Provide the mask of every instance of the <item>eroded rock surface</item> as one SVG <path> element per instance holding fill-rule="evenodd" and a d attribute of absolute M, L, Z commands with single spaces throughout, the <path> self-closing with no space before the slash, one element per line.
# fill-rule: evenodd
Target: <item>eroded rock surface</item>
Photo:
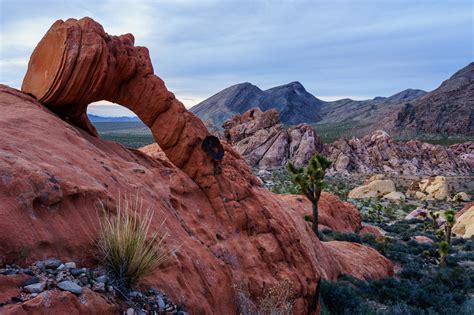
<path fill-rule="evenodd" d="M 286 165 L 289 159 L 299 166 L 303 165 L 316 153 L 322 151 L 322 142 L 312 127 L 306 124 L 301 124 L 286 130 L 280 123 L 279 115 L 277 109 L 271 109 L 264 112 L 257 108 L 253 108 L 246 112 L 242 116 L 237 115 L 225 122 L 223 126 L 225 139 L 231 144 L 238 153 L 242 155 L 250 166 L 265 169 L 277 168 Z"/>
<path fill-rule="evenodd" d="M 201 150 L 201 143 L 209 134 L 203 123 L 186 109 L 165 86 L 164 82 L 154 73 L 148 50 L 144 47 L 134 46 L 134 36 L 130 34 L 116 36 L 108 35 L 100 24 L 89 18 L 71 19 L 55 22 L 33 51 L 22 86 L 22 91 L 33 96 L 41 103 L 64 119 L 96 136 L 97 134 L 86 113 L 87 106 L 94 101 L 105 100 L 125 106 L 135 113 L 151 130 L 155 139 L 171 161 L 189 175 L 201 186 L 212 185 L 214 190 L 218 187 L 212 176 L 214 166 L 212 160 Z"/>
<path fill-rule="evenodd" d="M 382 173 L 387 173 L 407 175 L 457 175 L 461 174 L 466 175 L 474 170 L 474 143 L 468 142 L 447 147 L 425 143 L 417 140 L 413 140 L 406 142 L 396 141 L 384 131 L 379 130 L 360 139 L 356 138 L 348 139 L 342 138 L 330 144 L 325 146 L 324 154 L 334 162 L 333 170 L 342 173 L 350 173 L 354 172 L 363 174 Z"/>

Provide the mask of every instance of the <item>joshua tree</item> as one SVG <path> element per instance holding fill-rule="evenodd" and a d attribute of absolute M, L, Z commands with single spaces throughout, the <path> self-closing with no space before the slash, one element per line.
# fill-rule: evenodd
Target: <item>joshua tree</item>
<path fill-rule="evenodd" d="M 455 211 L 452 209 L 447 209 L 444 214 L 445 221 L 444 226 L 444 232 L 442 229 L 438 230 L 437 235 L 440 239 L 444 236 L 445 240 L 439 243 L 439 248 L 440 262 L 440 266 L 444 267 L 447 263 L 445 261 L 449 251 L 451 240 L 452 232 L 452 228 L 455 222 Z"/>
<path fill-rule="evenodd" d="M 446 257 L 449 251 L 449 245 L 447 241 L 442 241 L 439 246 L 440 262 L 440 266 L 444 267 L 446 264 Z"/>
<path fill-rule="evenodd" d="M 325 172 L 331 165 L 333 163 L 317 153 L 309 162 L 306 168 L 300 167 L 302 168 L 295 167 L 290 160 L 288 164 L 288 169 L 292 175 L 292 181 L 298 186 L 300 193 L 306 196 L 311 201 L 313 210 L 313 215 L 312 228 L 315 234 L 319 237 L 318 228 L 318 204 L 324 183 Z"/>
<path fill-rule="evenodd" d="M 429 211 L 429 214 L 431 218 L 432 222 L 432 228 L 437 230 L 438 226 L 437 220 L 439 219 L 439 213 L 437 213 L 433 211 Z"/>
<path fill-rule="evenodd" d="M 446 221 L 444 225 L 446 239 L 446 243 L 447 242 L 449 246 L 451 242 L 452 227 L 454 226 L 456 220 L 455 219 L 455 214 L 454 210 L 450 208 L 451 209 L 446 210 L 444 214 L 445 219 Z"/>

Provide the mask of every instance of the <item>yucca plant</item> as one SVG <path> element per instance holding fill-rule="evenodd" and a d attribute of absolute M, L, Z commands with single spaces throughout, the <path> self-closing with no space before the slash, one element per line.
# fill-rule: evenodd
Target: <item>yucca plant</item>
<path fill-rule="evenodd" d="M 449 249 L 450 244 L 446 241 L 442 241 L 439 245 L 440 264 L 441 267 L 445 267 L 446 265 L 446 256 L 448 255 Z"/>
<path fill-rule="evenodd" d="M 445 231 L 446 241 L 448 244 L 449 245 L 451 244 L 452 228 L 454 225 L 456 220 L 455 219 L 455 212 L 454 210 L 450 208 L 444 212 L 444 217 L 446 221 L 445 222 L 444 227 Z"/>
<path fill-rule="evenodd" d="M 318 204 L 324 183 L 325 172 L 331 165 L 333 163 L 317 153 L 308 163 L 307 168 L 299 167 L 295 167 L 291 161 L 288 162 L 288 169 L 292 175 L 292 180 L 299 188 L 300 193 L 307 197 L 311 201 L 313 216 L 312 228 L 315 234 L 319 237 L 318 226 Z"/>
<path fill-rule="evenodd" d="M 143 204 L 141 199 L 137 196 L 135 199 L 131 198 L 118 198 L 115 215 L 107 214 L 105 208 L 102 204 L 103 215 L 100 221 L 100 228 L 97 243 L 97 247 L 105 267 L 113 279 L 116 287 L 121 290 L 126 291 L 135 286 L 140 279 L 154 270 L 164 263 L 171 256 L 172 251 L 166 249 L 165 242 L 168 236 L 168 232 L 163 232 L 164 221 L 162 221 L 159 229 L 149 234 L 150 227 L 153 217 L 153 211 L 150 209 L 143 209 Z"/>

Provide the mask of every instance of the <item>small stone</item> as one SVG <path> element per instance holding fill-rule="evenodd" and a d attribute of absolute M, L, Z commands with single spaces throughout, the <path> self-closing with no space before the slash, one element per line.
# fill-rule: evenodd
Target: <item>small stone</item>
<path fill-rule="evenodd" d="M 75 283 L 71 281 L 67 280 L 68 281 L 63 281 L 57 284 L 58 288 L 62 289 L 62 290 L 71 292 L 77 295 L 78 295 L 82 294 L 82 290 L 83 291 L 81 287 Z"/>
<path fill-rule="evenodd" d="M 33 293 L 39 293 L 43 292 L 46 286 L 46 284 L 45 282 L 41 282 L 39 283 L 31 284 L 26 286 L 23 288 L 26 292 Z"/>
<path fill-rule="evenodd" d="M 136 314 L 134 309 L 133 308 L 129 308 L 128 310 L 127 308 L 126 315 L 135 315 Z"/>
<path fill-rule="evenodd" d="M 132 291 L 128 293 L 128 296 L 134 298 L 140 297 L 143 295 L 140 292 L 136 291 Z"/>
<path fill-rule="evenodd" d="M 158 292 L 155 288 L 152 288 L 148 289 L 147 293 L 150 295 L 157 295 L 158 293 Z"/>
<path fill-rule="evenodd" d="M 162 297 L 161 296 L 157 296 L 156 301 L 158 305 L 159 310 L 162 311 L 164 310 L 166 306 L 164 301 Z"/>
<path fill-rule="evenodd" d="M 45 264 L 43 261 L 39 261 L 35 263 L 35 265 L 38 269 L 43 270 L 44 270 L 46 265 Z"/>
<path fill-rule="evenodd" d="M 34 272 L 31 269 L 27 268 L 25 269 L 20 269 L 19 271 L 20 273 L 32 276 L 34 276 Z"/>
<path fill-rule="evenodd" d="M 106 288 L 105 283 L 101 282 L 97 282 L 93 284 L 92 289 L 94 291 L 102 293 L 106 292 Z"/>
<path fill-rule="evenodd" d="M 40 282 L 40 278 L 36 276 L 37 277 L 34 277 L 26 281 L 22 284 L 22 287 L 25 287 L 30 285 L 39 283 Z"/>
<path fill-rule="evenodd" d="M 72 269 L 76 268 L 76 263 L 74 262 L 66 262 L 64 265 L 66 269 Z"/>
<path fill-rule="evenodd" d="M 56 259 L 49 259 L 45 261 L 45 267 L 49 269 L 55 269 L 59 267 L 62 264 L 60 260 Z"/>
<path fill-rule="evenodd" d="M 46 287 L 48 290 L 51 289 L 55 288 L 56 284 L 56 281 L 53 279 L 49 278 L 46 282 Z"/>
<path fill-rule="evenodd" d="M 164 311 L 169 312 L 173 311 L 174 310 L 174 306 L 171 305 L 167 307 L 164 309 Z"/>
<path fill-rule="evenodd" d="M 37 294 L 39 293 L 32 293 L 31 296 L 33 298 L 39 295 Z"/>
<path fill-rule="evenodd" d="M 56 270 L 61 271 L 65 270 L 65 265 L 64 264 L 60 264 L 62 265 L 58 266 Z"/>
<path fill-rule="evenodd" d="M 4 270 L 2 274 L 5 275 L 14 275 L 18 273 L 18 270 L 9 268 L 8 268 Z"/>
<path fill-rule="evenodd" d="M 79 280 L 82 284 L 83 285 L 85 286 L 86 285 L 89 283 L 89 279 L 86 275 L 82 275 L 79 279 Z"/>
<path fill-rule="evenodd" d="M 101 276 L 98 277 L 94 279 L 97 280 L 95 281 L 102 283 L 107 284 L 109 281 L 108 277 L 105 275 Z"/>
<path fill-rule="evenodd" d="M 71 275 L 76 276 L 78 276 L 86 272 L 88 270 L 85 268 L 74 268 L 70 269 L 70 271 Z"/>

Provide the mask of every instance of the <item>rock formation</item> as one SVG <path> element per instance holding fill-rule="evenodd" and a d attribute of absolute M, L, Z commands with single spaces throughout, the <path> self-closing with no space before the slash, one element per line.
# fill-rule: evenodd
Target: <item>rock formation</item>
<path fill-rule="evenodd" d="M 348 197 L 350 198 L 359 199 L 381 197 L 385 197 L 396 192 L 395 184 L 392 180 L 388 179 L 376 179 L 364 185 L 356 187 L 349 192 Z"/>
<path fill-rule="evenodd" d="M 470 142 L 451 146 L 446 148 L 440 145 L 434 145 L 414 140 L 406 142 L 396 141 L 381 129 L 360 139 L 356 138 L 348 139 L 342 138 L 330 144 L 325 146 L 324 153 L 329 159 L 334 161 L 334 171 L 343 173 L 348 172 L 355 172 L 364 174 L 379 173 L 388 173 L 408 175 L 457 175 L 462 174 L 467 175 L 474 170 L 474 143 Z"/>
<path fill-rule="evenodd" d="M 242 115 L 247 111 L 256 107 L 263 111 L 274 108 L 278 110 L 282 123 L 295 125 L 302 123 L 313 123 L 321 119 L 319 112 L 321 106 L 324 102 L 318 99 L 306 91 L 300 82 L 293 82 L 263 91 L 256 86 L 247 82 L 234 85 L 223 90 L 193 107 L 190 110 L 209 125 L 221 130 L 223 123 L 227 120 L 238 114 Z"/>
<path fill-rule="evenodd" d="M 264 169 L 277 168 L 285 165 L 289 159 L 297 165 L 303 165 L 316 153 L 322 151 L 322 142 L 312 127 L 306 124 L 301 124 L 292 128 L 284 129 L 280 122 L 278 111 L 275 108 L 264 112 L 257 108 L 253 108 L 242 115 L 237 115 L 224 123 L 224 136 L 228 143 L 230 143 L 237 152 L 242 155 L 250 166 Z"/>
<path fill-rule="evenodd" d="M 33 54 L 22 89 L 37 98 L 5 86 L 0 86 L 0 228 L 0 263 L 27 264 L 50 256 L 91 266 L 97 265 L 92 240 L 98 230 L 97 203 L 101 200 L 113 214 L 115 201 L 120 195 L 140 194 L 144 205 L 155 210 L 151 229 L 160 229 L 162 220 L 166 219 L 164 227 L 171 234 L 166 245 L 178 251 L 163 267 L 150 275 L 143 284 L 163 290 L 177 303 L 196 314 L 236 314 L 233 284 L 246 286 L 254 300 L 266 289 L 286 277 L 293 285 L 294 314 L 318 313 L 318 284 L 321 278 L 335 279 L 344 272 L 364 279 L 385 277 L 394 273 L 392 263 L 372 249 L 345 242 L 321 243 L 301 215 L 284 200 L 264 189 L 240 156 L 228 145 L 224 144 L 225 155 L 218 165 L 202 151 L 201 143 L 208 135 L 204 125 L 184 108 L 164 86 L 163 81 L 153 74 L 146 48 L 133 47 L 133 37 L 129 34 L 118 37 L 107 35 L 99 24 L 90 19 L 57 21 L 40 43 Z M 98 99 L 107 99 L 129 107 L 151 128 L 158 144 L 144 150 L 148 155 L 138 150 L 127 149 L 117 143 L 104 141 L 97 137 L 85 114 L 88 103 Z M 20 305 L 24 309 L 47 313 L 55 312 L 52 296 L 67 300 L 70 308 L 81 307 L 82 312 L 90 312 L 96 303 L 89 295 L 79 297 L 53 290 L 50 296 L 39 296 Z M 105 313 L 110 312 L 104 307 L 99 307 Z M 161 149 L 167 157 L 162 159 Z M 355 256 L 359 264 L 352 263 Z"/>
<path fill-rule="evenodd" d="M 434 176 L 436 177 L 421 178 L 413 181 L 410 185 L 407 192 L 407 196 L 417 198 L 421 200 L 446 200 L 450 195 L 450 191 L 446 176 Z"/>
<path fill-rule="evenodd" d="M 452 229 L 453 233 L 457 234 L 464 238 L 471 238 L 474 234 L 474 203 L 467 203 L 463 209 L 456 214 L 456 222 Z"/>
<path fill-rule="evenodd" d="M 134 46 L 134 38 L 132 34 L 117 36 L 108 35 L 98 23 L 88 18 L 79 20 L 71 19 L 64 22 L 60 20 L 54 23 L 33 51 L 22 86 L 22 91 L 33 96 L 41 103 L 64 119 L 94 135 L 98 135 L 86 114 L 87 106 L 92 102 L 104 100 L 123 105 L 135 113 L 151 130 L 156 141 L 175 165 L 181 168 L 200 184 L 206 186 L 212 180 L 213 164 L 211 160 L 202 150 L 200 146 L 205 137 L 209 135 L 203 123 L 185 109 L 184 105 L 176 99 L 172 93 L 167 90 L 163 81 L 153 73 L 153 69 L 147 48 Z"/>

